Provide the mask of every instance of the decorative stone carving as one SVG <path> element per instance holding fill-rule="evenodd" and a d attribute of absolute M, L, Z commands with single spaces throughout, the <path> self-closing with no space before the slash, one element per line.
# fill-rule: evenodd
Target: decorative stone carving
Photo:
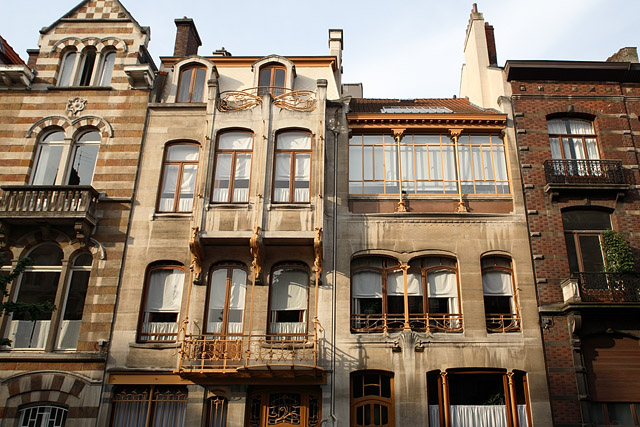
<path fill-rule="evenodd" d="M 67 106 L 67 110 L 69 117 L 75 116 L 79 113 L 85 110 L 87 102 L 88 101 L 80 97 L 76 97 L 69 100 Z"/>
<path fill-rule="evenodd" d="M 261 232 L 261 228 L 257 225 L 254 229 L 254 233 L 250 239 L 249 245 L 250 247 L 250 252 L 253 257 L 252 266 L 256 283 L 260 282 L 260 275 L 262 270 L 263 248 Z"/>
<path fill-rule="evenodd" d="M 189 242 L 189 246 L 192 256 L 191 264 L 190 265 L 190 269 L 193 275 L 193 284 L 199 284 L 201 279 L 202 266 L 202 262 L 203 256 L 202 249 L 199 243 L 199 227 L 192 227 L 192 233 L 191 238 Z"/>

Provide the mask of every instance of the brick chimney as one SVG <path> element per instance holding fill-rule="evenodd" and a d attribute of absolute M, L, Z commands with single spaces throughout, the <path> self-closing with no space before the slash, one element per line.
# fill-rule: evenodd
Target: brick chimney
<path fill-rule="evenodd" d="M 174 21 L 177 27 L 174 51 L 174 56 L 181 57 L 192 55 L 197 55 L 199 46 L 203 45 L 194 23 L 193 19 L 185 17 Z"/>
<path fill-rule="evenodd" d="M 488 52 L 489 66 L 497 66 L 497 56 L 495 40 L 494 33 L 494 27 L 487 22 L 485 22 L 484 26 L 487 44 Z"/>
<path fill-rule="evenodd" d="M 623 62 L 638 63 L 639 61 L 638 55 L 636 47 L 623 47 L 617 52 L 606 60 L 606 62 Z"/>

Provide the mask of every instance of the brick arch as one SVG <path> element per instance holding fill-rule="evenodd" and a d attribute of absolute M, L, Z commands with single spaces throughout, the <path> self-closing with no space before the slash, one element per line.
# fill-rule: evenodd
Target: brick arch
<path fill-rule="evenodd" d="M 113 47 L 118 51 L 126 53 L 129 50 L 126 44 L 123 40 L 113 37 L 107 37 L 100 40 L 96 47 L 99 52 L 102 52 L 106 48 Z"/>
<path fill-rule="evenodd" d="M 66 118 L 61 116 L 50 116 L 41 119 L 31 126 L 28 130 L 26 134 L 27 139 L 33 136 L 39 136 L 42 132 L 48 128 L 53 127 L 58 127 L 62 129 L 65 133 L 65 137 L 70 138 L 71 136 L 72 122 Z"/>
<path fill-rule="evenodd" d="M 50 52 L 54 52 L 61 53 L 65 49 L 69 47 L 75 47 L 79 52 L 81 49 L 79 46 L 83 43 L 79 38 L 75 37 L 69 37 L 60 40 L 53 45 Z"/>
<path fill-rule="evenodd" d="M 72 239 L 67 235 L 56 229 L 52 228 L 47 232 L 49 233 L 48 238 L 43 238 L 40 230 L 37 230 L 27 233 L 17 240 L 14 246 L 15 250 L 13 252 L 17 259 L 27 256 L 27 254 L 37 246 L 41 244 L 48 243 L 58 244 L 63 252 L 65 259 L 68 257 L 69 250 L 67 248 Z"/>
<path fill-rule="evenodd" d="M 25 404 L 40 402 L 46 402 L 55 403 L 68 408 L 81 406 L 82 401 L 81 396 L 84 390 L 95 381 L 76 373 L 50 370 L 52 371 L 36 371 L 18 374 L 1 381 L 0 386 L 8 391 L 8 397 L 6 401 L 4 415 L 7 419 L 17 417 L 19 407 Z"/>
<path fill-rule="evenodd" d="M 77 47 L 80 52 L 88 47 L 95 47 L 97 51 L 98 49 L 97 47 L 99 43 L 100 45 L 101 40 L 97 38 L 93 37 L 87 37 L 89 38 L 82 39 Z"/>
<path fill-rule="evenodd" d="M 76 119 L 71 122 L 73 129 L 74 137 L 81 128 L 88 127 L 94 127 L 99 130 L 103 137 L 112 138 L 113 136 L 113 128 L 109 122 L 102 118 L 95 116 L 83 116 Z"/>
<path fill-rule="evenodd" d="M 562 107 L 556 106 L 549 106 L 543 109 L 542 111 L 547 119 L 551 116 L 551 118 L 559 118 L 576 116 L 579 117 L 581 116 L 585 118 L 588 116 L 591 120 L 595 120 L 597 115 L 597 111 L 586 107 L 582 105 L 578 104 L 574 104 L 569 101 Z M 567 106 L 571 106 L 571 111 L 568 110 Z"/>

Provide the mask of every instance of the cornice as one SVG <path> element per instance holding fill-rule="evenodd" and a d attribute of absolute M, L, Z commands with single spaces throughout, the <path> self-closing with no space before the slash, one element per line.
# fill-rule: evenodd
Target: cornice
<path fill-rule="evenodd" d="M 384 114 L 368 113 L 364 114 L 356 113 L 347 114 L 350 129 L 364 130 L 387 129 L 391 126 L 402 127 L 412 130 L 415 129 L 430 129 L 447 130 L 453 127 L 468 130 L 500 131 L 506 127 L 507 118 L 507 114 L 458 114 L 454 113 L 434 114 Z"/>

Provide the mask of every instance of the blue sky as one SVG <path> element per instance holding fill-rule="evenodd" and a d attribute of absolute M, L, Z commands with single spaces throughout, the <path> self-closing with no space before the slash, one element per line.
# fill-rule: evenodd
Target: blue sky
<path fill-rule="evenodd" d="M 363 82 L 365 96 L 390 98 L 449 97 L 458 93 L 461 66 L 464 61 L 463 44 L 472 1 L 397 0 L 393 2 L 374 0 L 330 0 L 314 2 L 303 0 L 224 0 L 121 0 L 124 5 L 142 26 L 151 26 L 150 51 L 154 58 L 172 54 L 175 35 L 174 19 L 186 16 L 194 19 L 203 43 L 199 53 L 204 56 L 223 46 L 235 56 L 263 56 L 274 53 L 282 55 L 328 55 L 328 28 L 342 28 L 344 32 L 344 82 Z M 529 59 L 604 60 L 621 47 L 640 45 L 640 0 L 511 0 L 476 1 L 487 22 L 494 25 L 499 65 L 503 65 L 506 60 Z M 50 24 L 78 4 L 79 0 L 44 0 L 16 1 L 2 0 L 3 22 L 0 33 L 25 60 L 27 48 L 37 48 L 39 29 Z"/>

